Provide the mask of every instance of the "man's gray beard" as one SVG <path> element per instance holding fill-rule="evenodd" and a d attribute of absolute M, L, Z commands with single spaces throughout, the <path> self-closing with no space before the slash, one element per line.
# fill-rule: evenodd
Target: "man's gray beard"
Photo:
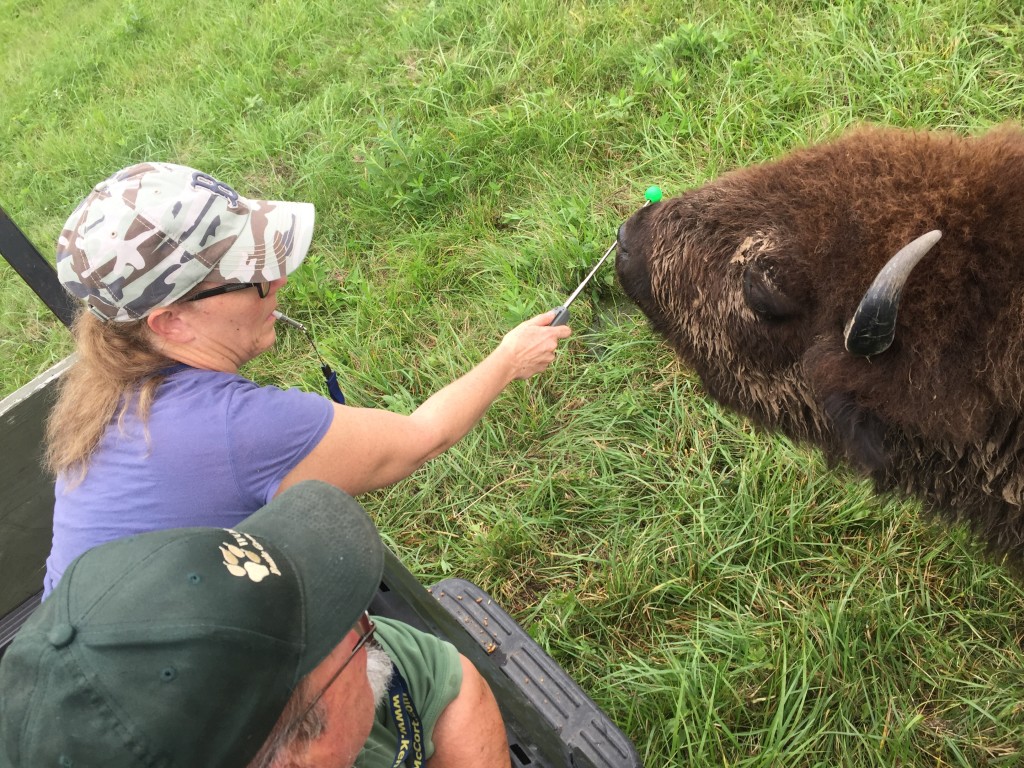
<path fill-rule="evenodd" d="M 385 651 L 376 643 L 371 640 L 366 647 L 367 656 L 366 663 L 366 673 L 374 698 L 375 706 L 379 707 L 387 698 L 388 688 L 394 669 L 392 661 Z"/>

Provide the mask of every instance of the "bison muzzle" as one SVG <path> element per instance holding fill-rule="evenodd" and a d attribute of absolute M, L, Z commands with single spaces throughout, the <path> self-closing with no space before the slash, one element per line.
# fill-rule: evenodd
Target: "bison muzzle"
<path fill-rule="evenodd" d="M 860 129 L 829 143 L 798 150 L 776 161 L 734 171 L 702 187 L 638 211 L 620 227 L 615 270 L 624 289 L 685 362 L 696 371 L 711 396 L 763 426 L 820 447 L 831 463 L 845 462 L 871 477 L 879 490 L 913 495 L 951 520 L 966 522 L 994 555 L 1004 556 L 1017 571 L 1024 569 L 1024 151 L 1024 132 L 1005 126 L 978 137 L 876 128 Z"/>

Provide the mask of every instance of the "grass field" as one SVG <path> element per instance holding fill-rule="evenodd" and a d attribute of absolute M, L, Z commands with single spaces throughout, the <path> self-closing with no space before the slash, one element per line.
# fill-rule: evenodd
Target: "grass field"
<path fill-rule="evenodd" d="M 514 322 L 560 303 L 654 183 L 671 195 L 743 164 L 761 161 L 863 122 L 973 132 L 1023 117 L 1024 10 L 1018 0 L 713 0 L 325 1 L 0 0 L 0 203 L 47 255 L 69 211 L 95 182 L 133 162 L 156 158 L 200 167 L 248 194 L 314 202 L 318 232 L 306 267 L 291 280 L 281 307 L 311 327 L 352 403 L 407 410 L 484 356 Z M 403 561 L 426 583 L 453 574 L 472 579 L 501 601 L 633 739 L 647 766 L 1024 766 L 1024 588 L 978 555 L 965 534 L 923 521 L 914 503 L 875 497 L 867 485 L 826 467 L 815 452 L 763 433 L 706 399 L 696 378 L 677 364 L 622 295 L 608 267 L 574 309 L 574 335 L 545 376 L 511 386 L 466 440 L 406 481 L 362 499 Z M 0 394 L 6 394 L 70 351 L 69 337 L 6 265 L 0 267 Z M 261 382 L 318 389 L 318 369 L 304 339 L 284 331 L 275 351 L 251 363 L 246 373 Z"/>

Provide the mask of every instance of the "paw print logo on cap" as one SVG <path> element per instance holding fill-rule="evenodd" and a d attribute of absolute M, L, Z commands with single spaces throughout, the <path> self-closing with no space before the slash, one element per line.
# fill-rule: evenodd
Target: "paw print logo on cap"
<path fill-rule="evenodd" d="M 248 577 L 251 581 L 258 583 L 268 576 L 271 572 L 269 568 L 261 562 L 261 558 L 255 553 L 230 543 L 224 542 L 220 547 L 224 565 L 231 574 L 238 577 Z"/>

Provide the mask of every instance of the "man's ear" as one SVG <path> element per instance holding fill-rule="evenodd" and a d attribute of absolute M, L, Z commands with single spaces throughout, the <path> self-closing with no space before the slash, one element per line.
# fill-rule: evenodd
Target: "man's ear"
<path fill-rule="evenodd" d="M 152 310 L 146 319 L 150 329 L 158 339 L 174 343 L 184 343 L 192 340 L 195 336 L 190 324 L 185 318 L 181 307 L 173 306 L 161 307 Z"/>

